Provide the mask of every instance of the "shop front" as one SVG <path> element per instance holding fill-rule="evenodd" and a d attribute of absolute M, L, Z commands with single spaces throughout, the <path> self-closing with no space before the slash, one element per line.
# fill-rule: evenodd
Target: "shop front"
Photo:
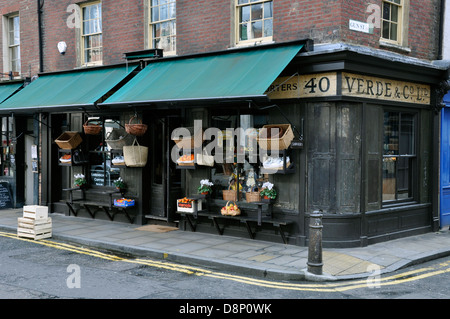
<path fill-rule="evenodd" d="M 20 100 L 9 99 L 2 112 L 30 112 L 40 114 L 42 142 L 42 204 L 50 206 L 53 212 L 142 224 L 150 222 L 176 223 L 183 230 L 258 239 L 304 246 L 308 244 L 310 214 L 318 210 L 323 213 L 323 244 L 327 247 L 355 247 L 435 230 L 439 223 L 438 201 L 433 191 L 439 186 L 436 176 L 438 125 L 435 90 L 443 79 L 444 70 L 427 63 L 406 58 L 396 59 L 374 51 L 369 54 L 356 48 L 334 45 L 313 48 L 311 40 L 288 42 L 188 56 L 146 59 L 144 64 L 121 66 L 122 72 L 116 77 L 106 76 L 113 82 L 93 89 L 98 94 L 80 101 L 60 101 L 67 96 L 78 97 L 90 87 L 73 81 L 73 74 L 92 74 L 88 70 L 67 72 L 70 84 L 58 94 L 52 94 L 53 102 L 43 101 L 30 107 Z M 66 132 L 77 132 L 82 141 L 78 145 L 64 150 L 56 141 Z M 126 127 L 133 123 L 145 125 L 145 132 L 129 134 Z M 81 174 L 86 178 L 86 190 L 74 185 L 75 177 Z M 89 124 L 100 126 L 98 134 L 87 133 L 84 126 Z M 129 199 L 133 205 L 123 207 L 114 205 L 118 199 Z M 30 88 L 40 89 L 32 82 L 22 93 L 34 94 Z M 105 72 L 113 67 L 100 67 L 92 71 Z M 120 178 L 125 184 L 119 190 L 115 184 Z M 53 76 L 44 74 L 38 81 Z M 60 161 L 68 154 L 68 163 Z"/>
<path fill-rule="evenodd" d="M 354 47 L 337 45 L 306 51 L 307 41 L 191 56 L 156 60 L 99 106 L 109 109 L 130 105 L 151 115 L 150 109 L 180 111 L 179 127 L 166 142 L 164 151 L 174 166 L 165 172 L 180 172 L 180 204 L 168 197 L 172 220 L 179 220 L 182 229 L 277 241 L 298 245 L 307 245 L 309 215 L 315 211 L 323 211 L 324 245 L 331 247 L 354 247 L 431 231 L 438 226 L 437 201 L 432 190 L 437 188 L 436 163 L 437 150 L 434 142 L 437 138 L 436 90 L 446 71 L 428 63 L 384 53 L 362 51 Z M 268 150 L 260 144 L 267 136 L 259 135 L 273 125 L 281 135 L 270 140 L 278 146 Z M 268 186 L 276 191 L 276 196 L 269 203 L 257 196 Z M 202 184 L 212 184 L 208 194 L 199 194 Z M 236 61 L 246 62 L 233 68 Z"/>

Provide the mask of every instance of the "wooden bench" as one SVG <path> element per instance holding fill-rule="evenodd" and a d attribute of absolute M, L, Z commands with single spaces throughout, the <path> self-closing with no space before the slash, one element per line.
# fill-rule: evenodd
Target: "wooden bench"
<path fill-rule="evenodd" d="M 89 189 L 89 194 L 95 194 L 99 196 L 104 195 L 107 199 L 107 201 L 103 202 L 91 200 L 86 200 L 86 190 L 78 187 L 63 189 L 63 191 L 67 191 L 69 194 L 69 198 L 66 202 L 69 209 L 69 214 L 71 213 L 75 216 L 79 215 L 75 206 L 78 205 L 86 210 L 93 219 L 95 219 L 96 210 L 92 210 L 92 208 L 101 209 L 103 210 L 111 221 L 113 221 L 116 214 L 119 213 L 124 213 L 131 224 L 135 219 L 128 214 L 127 207 L 114 206 L 114 197 L 120 198 L 123 195 L 120 190 L 97 190 Z M 81 190 L 81 197 L 74 199 L 73 192 Z"/>
<path fill-rule="evenodd" d="M 286 220 L 272 219 L 272 208 L 269 204 L 269 216 L 263 217 L 262 214 L 262 206 L 269 203 L 263 202 L 258 202 L 257 214 L 256 218 L 244 215 L 233 216 L 223 215 L 216 213 L 212 213 L 208 210 L 204 210 L 198 211 L 194 205 L 194 212 L 190 213 L 177 211 L 177 213 L 184 217 L 188 223 L 191 230 L 195 232 L 197 224 L 198 217 L 201 216 L 206 217 L 213 221 L 215 228 L 219 235 L 223 235 L 224 231 L 224 225 L 222 228 L 218 221 L 225 220 L 237 220 L 245 224 L 248 233 L 250 238 L 255 239 L 256 227 L 254 232 L 250 224 L 256 223 L 258 227 L 264 224 L 270 224 L 278 229 L 284 244 L 288 243 L 287 242 L 283 227 L 293 223 L 293 221 Z"/>

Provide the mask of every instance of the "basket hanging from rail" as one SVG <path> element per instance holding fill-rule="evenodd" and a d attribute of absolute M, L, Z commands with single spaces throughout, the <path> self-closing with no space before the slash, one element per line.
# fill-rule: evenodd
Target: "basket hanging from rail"
<path fill-rule="evenodd" d="M 133 135 L 137 136 L 141 136 L 145 134 L 147 130 L 148 126 L 145 124 L 143 124 L 141 119 L 138 119 L 139 123 L 132 123 L 133 120 L 138 118 L 136 117 L 138 116 L 135 116 L 131 117 L 128 124 L 125 124 L 125 128 L 127 133 Z"/>
<path fill-rule="evenodd" d="M 102 129 L 102 127 L 101 123 L 97 120 L 88 119 L 84 124 L 83 127 L 85 134 L 92 135 L 96 135 L 100 133 Z M 92 122 L 95 121 L 95 123 Z"/>

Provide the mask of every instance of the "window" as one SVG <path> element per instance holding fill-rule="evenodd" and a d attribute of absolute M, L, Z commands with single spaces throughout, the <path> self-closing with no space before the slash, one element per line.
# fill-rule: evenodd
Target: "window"
<path fill-rule="evenodd" d="M 402 31 L 403 23 L 403 0 L 383 0 L 382 19 L 382 39 L 393 43 L 402 44 L 402 39 L 403 29 Z"/>
<path fill-rule="evenodd" d="M 90 135 L 90 146 L 94 149 L 89 152 L 89 162 L 90 166 L 89 175 L 90 177 L 89 184 L 93 186 L 114 186 L 114 181 L 120 177 L 120 168 L 115 165 L 113 160 L 117 157 L 122 156 L 121 152 L 117 153 L 112 152 L 106 141 L 113 129 L 119 129 L 120 127 L 118 118 L 109 117 L 104 119 L 96 117 L 88 118 L 88 120 L 103 122 L 102 133 L 97 135 Z"/>
<path fill-rule="evenodd" d="M 20 49 L 20 19 L 18 15 L 16 16 L 12 16 L 8 17 L 8 43 L 9 65 L 9 71 L 19 74 L 21 70 Z"/>
<path fill-rule="evenodd" d="M 153 48 L 163 49 L 165 55 L 175 54 L 176 50 L 176 0 L 151 0 L 150 9 L 150 46 Z"/>
<path fill-rule="evenodd" d="M 0 176 L 14 176 L 15 171 L 14 168 L 14 146 L 12 142 L 12 138 L 14 133 L 14 121 L 13 117 L 1 117 L 1 134 L 2 134 L 0 151 Z"/>
<path fill-rule="evenodd" d="M 383 163 L 383 202 L 392 201 L 413 200 L 413 185 L 415 184 L 416 140 L 416 116 L 410 113 L 396 112 L 384 112 L 384 140 Z"/>
<path fill-rule="evenodd" d="M 238 24 L 237 28 L 238 32 L 237 37 L 238 43 L 252 43 L 256 40 L 265 41 L 271 41 L 273 33 L 273 1 L 249 0 L 237 0 L 237 18 Z"/>
<path fill-rule="evenodd" d="M 102 64 L 102 14 L 101 3 L 99 2 L 97 3 L 92 3 L 81 7 L 82 11 L 82 27 L 81 36 L 82 58 L 82 64 L 87 65 L 97 65 Z"/>

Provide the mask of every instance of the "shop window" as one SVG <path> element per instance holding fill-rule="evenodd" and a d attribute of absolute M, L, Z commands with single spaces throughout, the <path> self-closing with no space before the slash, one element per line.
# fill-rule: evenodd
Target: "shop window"
<path fill-rule="evenodd" d="M 176 0 L 150 0 L 149 11 L 149 28 L 150 48 L 164 49 L 164 55 L 174 55 L 176 52 Z"/>
<path fill-rule="evenodd" d="M 13 127 L 13 122 L 14 122 L 12 117 L 1 117 L 1 140 L 2 146 L 1 144 L 0 169 L 1 167 L 0 176 L 13 176 L 14 174 L 13 166 L 14 158 L 14 153 L 12 141 Z"/>
<path fill-rule="evenodd" d="M 84 65 L 101 65 L 103 57 L 102 50 L 103 50 L 102 39 L 102 7 L 100 2 L 95 3 L 91 3 L 81 6 L 82 13 L 81 30 L 82 63 Z"/>
<path fill-rule="evenodd" d="M 221 153 L 222 163 L 216 163 L 214 167 L 211 171 L 211 176 L 214 187 L 213 197 L 217 199 L 223 199 L 223 190 L 236 190 L 239 184 L 240 193 L 242 197 L 241 200 L 245 200 L 244 194 L 254 189 L 262 186 L 263 180 L 263 175 L 259 176 L 258 148 L 256 140 L 258 134 L 258 130 L 267 123 L 267 118 L 263 115 L 226 115 L 222 116 L 218 115 L 212 117 L 211 126 L 217 128 L 221 131 L 222 140 L 217 141 L 218 148 L 214 151 Z M 243 134 L 238 137 L 234 132 L 238 126 Z"/>
<path fill-rule="evenodd" d="M 395 201 L 403 201 L 412 200 L 414 196 L 413 186 L 416 182 L 416 118 L 415 114 L 399 112 L 384 112 L 384 141 L 383 164 L 383 202 L 387 203 Z"/>
<path fill-rule="evenodd" d="M 114 186 L 114 181 L 120 177 L 120 168 L 115 166 L 113 162 L 114 156 L 119 156 L 122 154 L 114 154 L 108 146 L 107 142 L 105 142 L 113 128 L 120 129 L 120 127 L 118 119 L 112 118 L 107 118 L 103 120 L 103 126 L 102 133 L 98 135 L 89 135 L 89 145 L 95 148 L 90 150 L 89 155 L 89 177 L 90 179 L 89 184 L 92 186 Z M 98 118 L 92 118 L 89 120 L 94 120 Z"/>
<path fill-rule="evenodd" d="M 273 31 L 273 1 L 243 0 L 237 0 L 236 7 L 237 27 L 236 25 L 237 35 L 237 44 L 255 43 L 257 41 L 267 42 L 265 41 L 272 41 Z"/>

